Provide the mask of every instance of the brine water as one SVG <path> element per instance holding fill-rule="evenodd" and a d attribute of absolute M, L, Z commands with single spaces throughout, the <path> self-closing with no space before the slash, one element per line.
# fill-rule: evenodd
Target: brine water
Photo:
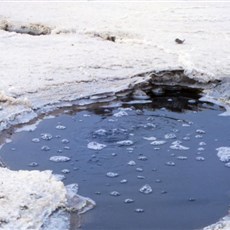
<path fill-rule="evenodd" d="M 225 159 L 225 163 L 220 160 L 217 154 L 219 149 L 229 146 L 230 140 L 229 117 L 220 116 L 222 108 L 209 103 L 199 101 L 199 96 L 183 92 L 178 92 L 174 90 L 161 93 L 154 91 L 150 94 L 146 94 L 139 91 L 118 102 L 96 104 L 80 110 L 75 107 L 67 110 L 63 109 L 60 114 L 43 119 L 34 130 L 12 133 L 11 142 L 5 144 L 1 150 L 1 157 L 10 169 L 43 170 L 51 169 L 66 184 L 79 183 L 79 193 L 94 200 L 97 204 L 94 209 L 81 216 L 81 229 L 105 230 L 114 229 L 133 229 L 180 230 L 200 229 L 217 221 L 228 213 L 230 199 L 229 168 L 227 162 L 230 157 Z"/>

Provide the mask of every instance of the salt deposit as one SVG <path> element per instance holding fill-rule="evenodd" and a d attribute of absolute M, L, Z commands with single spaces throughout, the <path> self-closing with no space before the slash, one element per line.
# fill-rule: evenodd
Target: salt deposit
<path fill-rule="evenodd" d="M 51 216 L 53 212 L 61 208 L 70 210 L 74 208 L 79 212 L 83 212 L 88 209 L 93 207 L 95 204 L 92 200 L 78 196 L 77 193 L 70 185 L 65 188 L 63 183 L 59 181 L 52 175 L 51 171 L 14 171 L 4 168 L 0 168 L 0 181 L 1 185 L 0 190 L 0 204 L 1 208 L 0 213 L 0 217 L 1 229 L 5 230 L 12 229 L 41 229 L 45 221 L 47 221 Z M 76 200 L 74 205 L 73 199 L 74 195 Z M 71 201 L 71 205 L 67 204 Z"/>

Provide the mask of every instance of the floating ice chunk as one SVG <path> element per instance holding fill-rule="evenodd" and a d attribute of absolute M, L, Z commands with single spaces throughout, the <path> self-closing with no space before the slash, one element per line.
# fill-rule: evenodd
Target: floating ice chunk
<path fill-rule="evenodd" d="M 189 136 L 185 136 L 184 138 L 183 136 L 183 140 L 189 141 L 190 139 L 190 137 Z"/>
<path fill-rule="evenodd" d="M 176 164 L 174 162 L 171 161 L 164 163 L 168 166 L 175 166 Z"/>
<path fill-rule="evenodd" d="M 136 162 L 132 160 L 128 162 L 128 165 L 133 166 L 137 165 L 136 164 Z"/>
<path fill-rule="evenodd" d="M 186 156 L 177 156 L 177 159 L 182 160 L 187 160 L 189 158 Z"/>
<path fill-rule="evenodd" d="M 89 142 L 87 146 L 89 149 L 96 150 L 100 150 L 106 147 L 106 146 L 107 145 L 96 142 L 90 142 L 90 144 Z"/>
<path fill-rule="evenodd" d="M 117 191 L 113 191 L 109 193 L 111 194 L 109 195 L 114 196 L 120 196 L 120 193 Z"/>
<path fill-rule="evenodd" d="M 94 134 L 102 136 L 106 135 L 106 130 L 104 129 L 99 129 L 95 131 Z"/>
<path fill-rule="evenodd" d="M 205 131 L 201 129 L 197 129 L 196 132 L 196 133 L 201 134 L 205 134 Z"/>
<path fill-rule="evenodd" d="M 129 181 L 127 179 L 123 179 L 119 182 L 122 184 L 127 183 Z"/>
<path fill-rule="evenodd" d="M 140 179 L 145 179 L 145 177 L 141 175 L 137 175 L 137 178 Z"/>
<path fill-rule="evenodd" d="M 203 146 L 208 145 L 204 142 L 200 142 L 199 145 L 201 146 Z"/>
<path fill-rule="evenodd" d="M 187 150 L 190 148 L 182 145 L 181 146 L 181 141 L 176 141 L 172 142 L 172 143 L 170 147 L 171 149 L 178 150 Z"/>
<path fill-rule="evenodd" d="M 70 161 L 70 158 L 65 156 L 52 156 L 52 158 L 51 156 L 49 160 L 55 162 L 65 162 Z"/>
<path fill-rule="evenodd" d="M 118 173 L 112 172 L 108 172 L 107 171 L 106 176 L 111 178 L 118 177 L 120 175 Z"/>
<path fill-rule="evenodd" d="M 230 160 L 230 147 L 220 147 L 216 149 L 218 151 L 217 155 L 221 161 L 226 162 Z"/>
<path fill-rule="evenodd" d="M 32 142 L 37 143 L 41 142 L 40 141 L 40 139 L 38 138 L 34 138 L 33 137 Z"/>
<path fill-rule="evenodd" d="M 183 127 L 190 127 L 191 125 L 187 123 L 183 123 L 182 126 Z"/>
<path fill-rule="evenodd" d="M 141 172 L 143 172 L 143 169 L 141 168 L 136 168 L 136 171 Z"/>
<path fill-rule="evenodd" d="M 67 139 L 63 139 L 60 141 L 64 144 L 68 144 L 70 141 Z"/>
<path fill-rule="evenodd" d="M 42 146 L 41 149 L 43 151 L 49 151 L 51 149 L 46 145 L 44 146 Z"/>
<path fill-rule="evenodd" d="M 58 125 L 57 124 L 56 129 L 61 130 L 67 129 L 66 128 L 66 126 L 62 125 Z"/>
<path fill-rule="evenodd" d="M 28 164 L 30 167 L 37 167 L 38 165 L 38 163 L 36 162 L 32 162 Z"/>
<path fill-rule="evenodd" d="M 124 203 L 129 204 L 134 202 L 134 200 L 130 198 L 128 198 L 124 200 Z"/>
<path fill-rule="evenodd" d="M 121 141 L 118 141 L 117 144 L 121 146 L 128 146 L 133 145 L 133 141 L 129 140 L 125 140 Z"/>
<path fill-rule="evenodd" d="M 196 150 L 200 151 L 204 151 L 206 149 L 202 147 L 200 147 Z"/>
<path fill-rule="evenodd" d="M 149 137 L 143 137 L 143 139 L 150 141 L 155 141 L 157 138 L 153 136 Z"/>
<path fill-rule="evenodd" d="M 159 145 L 162 145 L 166 143 L 166 141 L 164 140 L 156 140 L 150 143 L 150 144 L 155 146 Z"/>
<path fill-rule="evenodd" d="M 120 111 L 116 113 L 112 116 L 119 117 L 128 116 L 128 113 L 124 111 Z"/>
<path fill-rule="evenodd" d="M 138 208 L 137 209 L 136 207 L 135 212 L 139 213 L 143 213 L 144 211 L 144 209 Z"/>
<path fill-rule="evenodd" d="M 142 186 L 139 191 L 142 193 L 147 194 L 148 194 L 152 193 L 152 189 L 150 185 L 148 184 L 146 184 Z"/>
<path fill-rule="evenodd" d="M 176 134 L 172 133 L 167 133 L 169 134 L 165 134 L 164 138 L 167 139 L 175 139 L 176 138 Z"/>
<path fill-rule="evenodd" d="M 145 156 L 140 156 L 139 155 L 138 160 L 145 161 L 149 159 Z"/>
<path fill-rule="evenodd" d="M 206 159 L 204 157 L 200 156 L 196 157 L 196 160 L 199 161 L 204 161 Z"/>
<path fill-rule="evenodd" d="M 62 173 L 66 174 L 70 173 L 70 170 L 68 169 L 64 169 L 63 168 Z"/>
<path fill-rule="evenodd" d="M 200 135 L 195 135 L 195 138 L 203 138 L 203 136 L 199 134 Z"/>
<path fill-rule="evenodd" d="M 38 138 L 34 138 L 33 137 L 32 142 L 37 143 L 41 142 L 40 141 L 40 139 Z"/>
<path fill-rule="evenodd" d="M 52 139 L 52 135 L 48 133 L 42 133 L 41 136 L 42 139 L 45 140 L 51 140 Z"/>

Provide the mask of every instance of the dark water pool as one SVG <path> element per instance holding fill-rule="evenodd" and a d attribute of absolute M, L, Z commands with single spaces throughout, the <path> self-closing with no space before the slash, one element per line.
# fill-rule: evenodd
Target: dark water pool
<path fill-rule="evenodd" d="M 146 229 L 167 230 L 183 230 L 198 229 L 215 222 L 228 213 L 230 197 L 229 169 L 218 159 L 216 148 L 229 145 L 230 140 L 229 117 L 218 116 L 220 109 L 210 104 L 198 103 L 197 99 L 178 97 L 151 99 L 152 102 L 142 100 L 144 103 L 127 100 L 125 105 L 115 108 L 106 105 L 87 110 L 62 114 L 52 118 L 43 120 L 34 131 L 16 133 L 12 135 L 12 142 L 5 145 L 0 152 L 0 156 L 11 169 L 43 170 L 50 169 L 56 174 L 65 175 L 64 184 L 78 183 L 80 188 L 79 194 L 95 199 L 97 207 L 82 216 L 82 229 L 105 230 L 116 229 L 125 230 Z M 70 160 L 63 162 L 57 162 L 49 160 L 53 156 L 66 156 Z"/>

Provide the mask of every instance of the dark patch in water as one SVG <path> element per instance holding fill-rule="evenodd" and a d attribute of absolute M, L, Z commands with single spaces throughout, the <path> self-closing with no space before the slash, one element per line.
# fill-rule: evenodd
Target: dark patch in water
<path fill-rule="evenodd" d="M 26 169 L 31 170 L 31 166 L 40 170 L 52 169 L 54 173 L 65 175 L 64 184 L 79 183 L 80 189 L 79 193 L 95 200 L 97 204 L 96 208 L 82 216 L 82 228 L 103 230 L 112 229 L 140 229 L 187 230 L 200 228 L 215 222 L 221 217 L 227 214 L 230 191 L 228 180 L 229 169 L 222 164 L 217 157 L 216 148 L 228 144 L 230 131 L 227 125 L 229 118 L 218 116 L 222 109 L 212 104 L 199 101 L 200 89 L 165 85 L 143 85 L 132 90 L 118 93 L 116 101 L 93 104 L 83 108 L 75 107 L 66 111 L 62 110 L 62 114 L 52 119 L 43 120 L 34 131 L 17 133 L 12 135 L 12 142 L 5 145 L 1 150 L 1 157 L 11 169 Z M 48 160 L 55 155 L 67 156 L 70 160 L 65 162 L 55 162 Z"/>

